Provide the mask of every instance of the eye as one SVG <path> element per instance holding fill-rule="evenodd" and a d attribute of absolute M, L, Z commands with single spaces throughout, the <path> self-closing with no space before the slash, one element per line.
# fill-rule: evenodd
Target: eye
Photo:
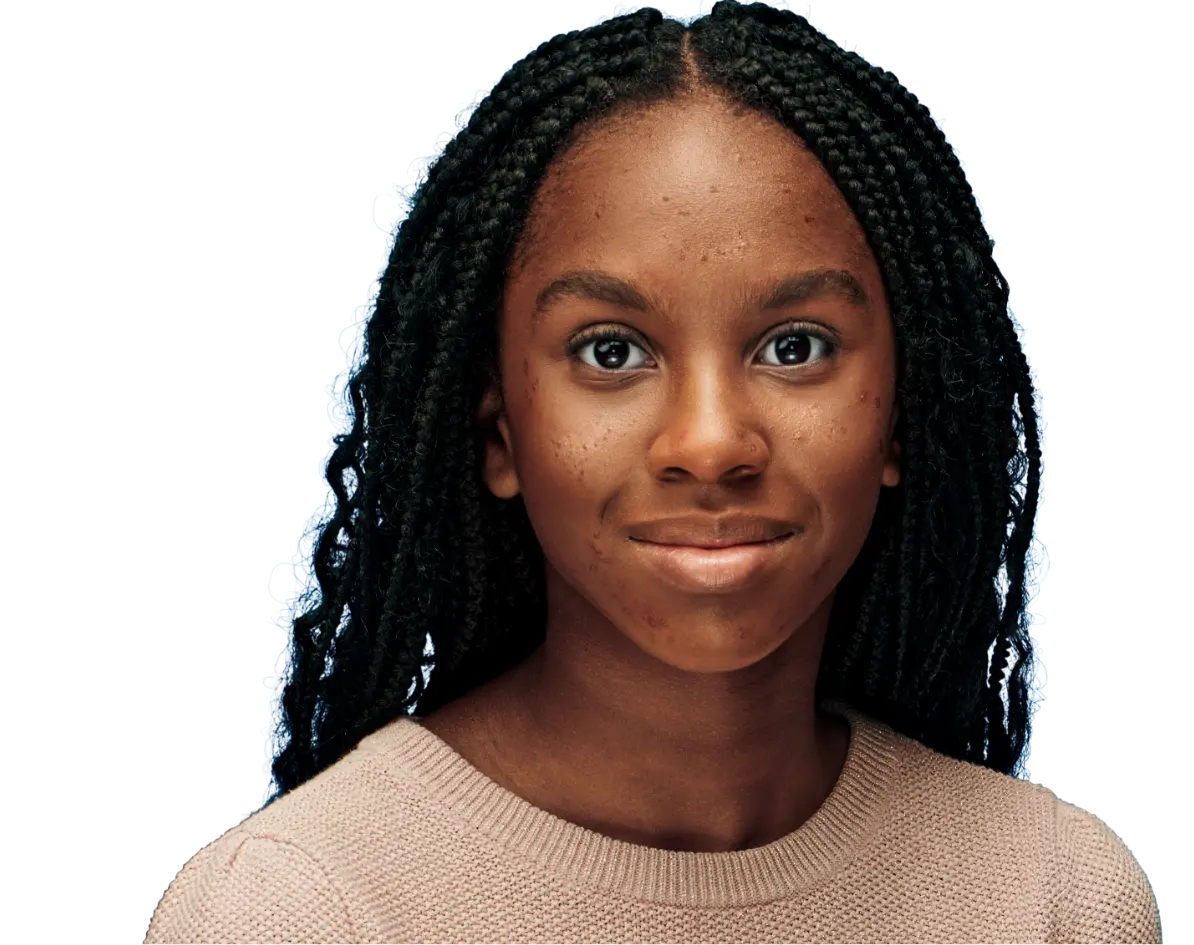
<path fill-rule="evenodd" d="M 836 350 L 836 345 L 824 334 L 802 325 L 786 325 L 784 329 L 770 337 L 764 344 L 762 351 L 768 351 L 774 344 L 779 366 L 795 366 L 807 363 L 813 359 L 812 354 L 819 346 L 822 351 L 821 360 L 831 357 Z"/>
<path fill-rule="evenodd" d="M 644 350 L 633 340 L 634 336 L 624 329 L 609 324 L 581 333 L 569 345 L 569 353 L 577 357 L 581 351 L 592 346 L 596 363 L 591 363 L 581 356 L 581 362 L 600 371 L 617 371 L 623 369 L 632 369 L 644 366 L 640 364 L 626 364 L 631 349 Z"/>
<path fill-rule="evenodd" d="M 583 332 L 571 341 L 568 347 L 569 354 L 580 359 L 585 365 L 603 372 L 612 373 L 644 367 L 643 363 L 631 363 L 633 349 L 643 353 L 643 347 L 636 341 L 637 335 L 617 325 L 603 325 Z M 767 366 L 794 367 L 830 357 L 836 352 L 836 344 L 824 333 L 809 326 L 790 323 L 766 340 L 761 351 L 768 351 L 773 345 L 778 362 Z M 593 362 L 579 354 L 591 346 L 593 350 Z M 820 358 L 812 357 L 819 348 Z"/>

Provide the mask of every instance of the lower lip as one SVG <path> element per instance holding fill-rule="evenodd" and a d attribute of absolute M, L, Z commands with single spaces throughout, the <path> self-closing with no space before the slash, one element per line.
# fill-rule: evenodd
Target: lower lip
<path fill-rule="evenodd" d="M 642 541 L 633 541 L 664 580 L 685 591 L 709 593 L 735 592 L 748 588 L 777 563 L 793 535 L 788 535 L 765 542 L 729 546 L 722 548 L 706 548 L 678 545 L 665 545 Z"/>

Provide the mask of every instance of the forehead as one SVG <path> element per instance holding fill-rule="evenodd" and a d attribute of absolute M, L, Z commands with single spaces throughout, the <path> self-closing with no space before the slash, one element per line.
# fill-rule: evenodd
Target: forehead
<path fill-rule="evenodd" d="M 520 253 L 523 265 L 511 273 L 511 281 L 541 280 L 563 269 L 586 265 L 656 272 L 708 292 L 737 279 L 753 280 L 795 269 L 836 268 L 855 269 L 869 290 L 877 289 L 878 272 L 861 227 L 828 173 L 799 137 L 768 116 L 710 98 L 697 98 L 614 116 L 586 130 L 568 152 L 552 163 L 534 200 Z"/>

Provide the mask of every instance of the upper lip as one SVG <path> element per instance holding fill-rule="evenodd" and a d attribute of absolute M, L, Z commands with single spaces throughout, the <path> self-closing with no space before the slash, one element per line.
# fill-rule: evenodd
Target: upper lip
<path fill-rule="evenodd" d="M 628 529 L 630 539 L 660 544 L 715 548 L 768 541 L 794 533 L 798 527 L 794 522 L 754 515 L 728 515 L 723 517 L 692 516 L 671 518 L 639 523 Z"/>

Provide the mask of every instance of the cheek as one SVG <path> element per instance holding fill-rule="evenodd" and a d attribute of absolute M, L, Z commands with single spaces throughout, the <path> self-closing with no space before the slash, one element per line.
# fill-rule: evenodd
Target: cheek
<path fill-rule="evenodd" d="M 777 406 L 775 410 L 782 432 L 789 438 L 809 442 L 821 451 L 846 455 L 865 452 L 858 445 L 861 440 L 870 440 L 872 453 L 887 416 L 886 398 L 866 387 L 851 386 L 851 390 L 831 390 L 806 402 Z"/>
<path fill-rule="evenodd" d="M 811 411 L 789 433 L 797 451 L 796 463 L 804 472 L 805 484 L 820 506 L 821 516 L 830 530 L 868 528 L 879 496 L 886 453 L 884 411 L 875 407 L 875 395 L 865 391 L 853 402 Z"/>
<path fill-rule="evenodd" d="M 647 407 L 641 403 L 618 403 L 616 396 L 598 393 L 588 397 L 584 391 L 570 390 L 565 382 L 550 376 L 530 376 L 527 400 L 521 405 L 520 452 L 528 453 L 526 479 L 544 491 L 563 495 L 571 493 L 598 494 L 617 487 L 629 474 L 628 468 L 643 451 L 643 432 L 652 423 Z"/>
<path fill-rule="evenodd" d="M 545 397 L 532 417 L 528 415 L 518 449 L 519 476 L 528 515 L 546 553 L 560 563 L 573 558 L 586 546 L 596 547 L 607 501 L 627 479 L 626 461 L 635 455 L 635 445 L 629 442 L 631 425 L 613 423 L 607 413 L 582 416 L 558 402 L 550 405 Z"/>

